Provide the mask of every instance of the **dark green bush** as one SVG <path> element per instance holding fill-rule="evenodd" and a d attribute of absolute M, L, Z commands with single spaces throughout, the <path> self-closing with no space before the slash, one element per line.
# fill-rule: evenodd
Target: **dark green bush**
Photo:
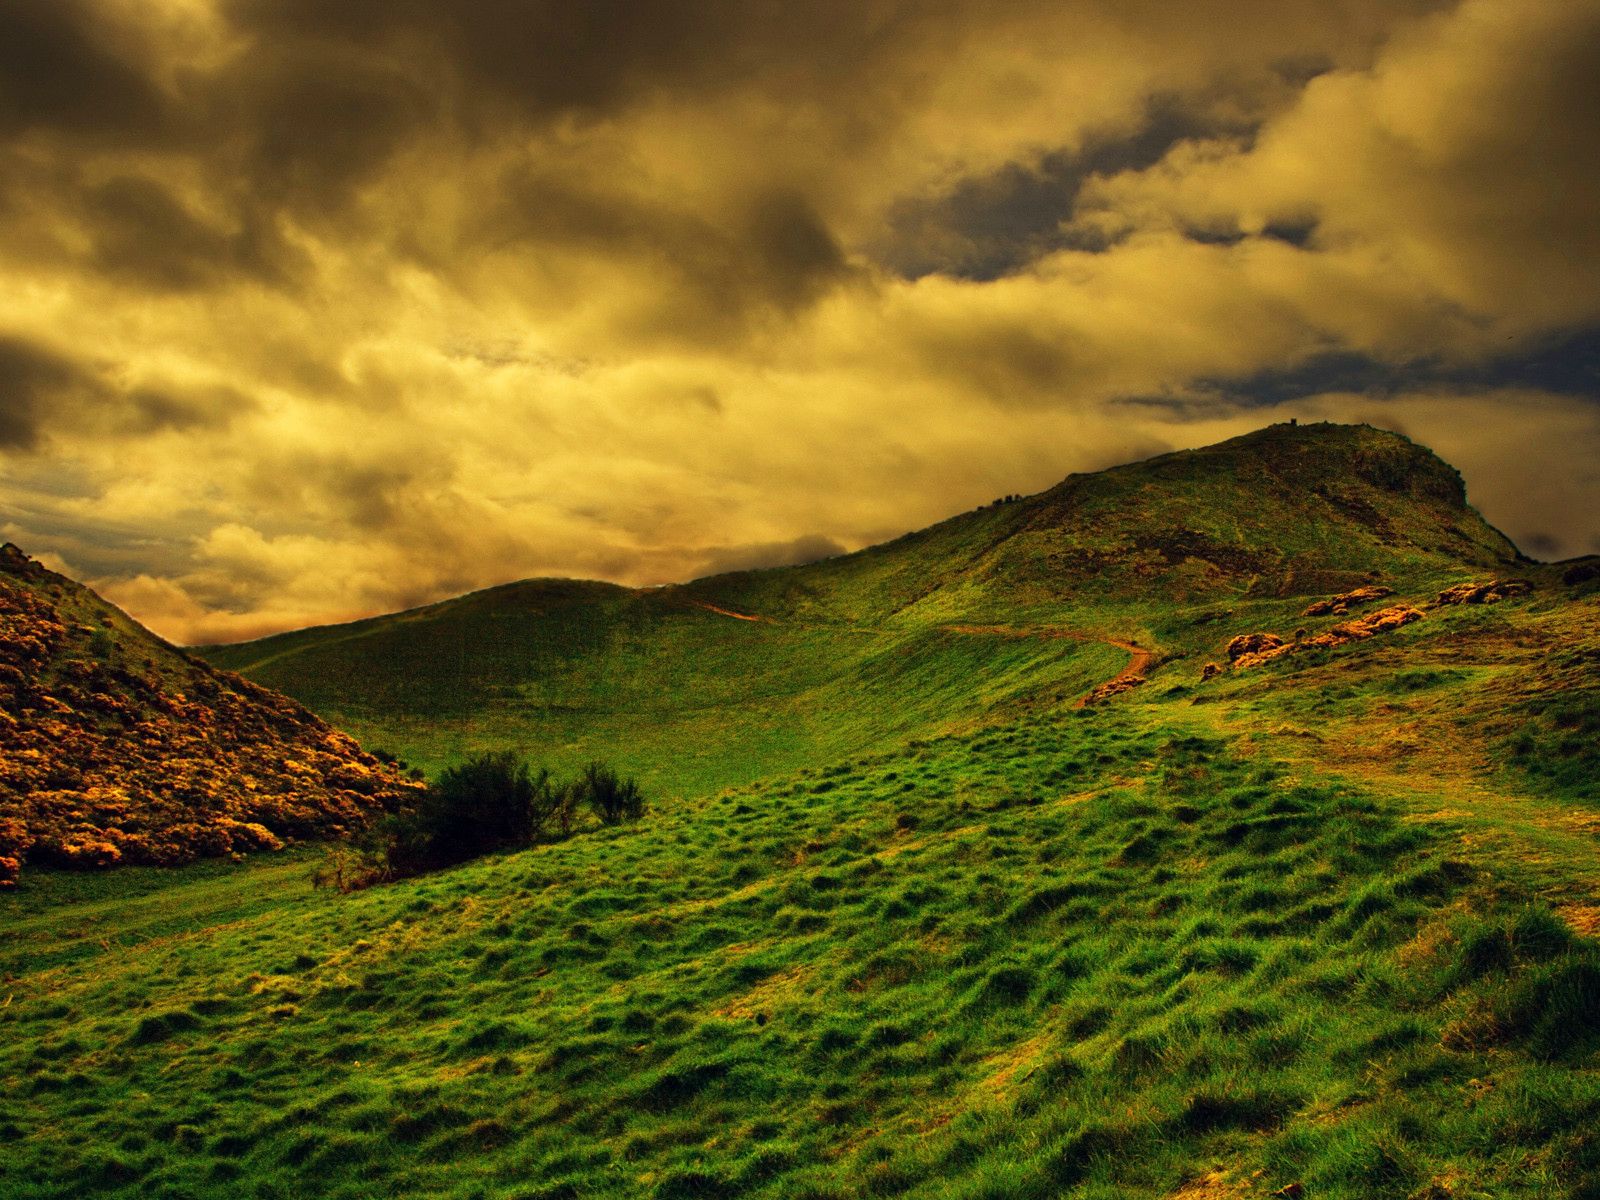
<path fill-rule="evenodd" d="M 545 768 L 534 769 L 517 753 L 502 751 L 485 753 L 444 771 L 413 806 L 390 817 L 379 830 L 377 842 L 364 852 L 332 851 L 328 865 L 313 879 L 347 890 L 461 864 L 495 851 L 513 849 L 570 836 L 586 809 L 604 826 L 641 818 L 646 806 L 635 780 L 622 778 L 605 763 L 592 762 L 574 782 L 558 783 Z"/>
<path fill-rule="evenodd" d="M 549 774 L 542 770 L 537 775 L 513 752 L 490 752 L 446 770 L 427 790 L 416 807 L 391 819 L 385 856 L 394 874 L 405 875 L 456 865 L 496 850 L 531 843 L 541 831 L 553 802 Z"/>
<path fill-rule="evenodd" d="M 613 825 L 637 819 L 644 814 L 644 801 L 636 783 L 632 778 L 621 779 L 611 767 L 599 762 L 592 762 L 577 782 L 583 800 L 603 825 Z"/>

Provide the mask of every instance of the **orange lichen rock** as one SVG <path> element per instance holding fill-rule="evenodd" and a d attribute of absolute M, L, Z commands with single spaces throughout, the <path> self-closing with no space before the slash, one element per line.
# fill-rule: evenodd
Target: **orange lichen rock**
<path fill-rule="evenodd" d="M 1235 636 L 1229 641 L 1226 648 L 1226 654 L 1231 662 L 1236 662 L 1245 655 L 1256 655 L 1284 646 L 1284 640 L 1275 634 L 1259 632 Z"/>
<path fill-rule="evenodd" d="M 1339 645 L 1350 641 L 1368 638 L 1378 633 L 1387 632 L 1423 618 L 1424 612 L 1410 605 L 1401 604 L 1388 607 L 1360 618 L 1337 625 L 1327 632 L 1307 639 L 1305 645 Z"/>
<path fill-rule="evenodd" d="M 395 807 L 418 787 L 288 698 L 214 668 L 162 642 L 89 592 L 7 546 L 0 549 L 0 887 L 13 885 L 26 862 L 92 869 L 126 863 L 170 865 L 200 857 L 276 848 L 291 840 L 345 835 Z"/>
<path fill-rule="evenodd" d="M 1284 642 L 1275 638 L 1272 643 L 1264 645 L 1261 649 L 1241 654 L 1232 664 L 1235 669 L 1246 669 L 1293 653 L 1305 643 Z"/>
<path fill-rule="evenodd" d="M 1466 583 L 1455 585 L 1440 592 L 1437 599 L 1437 605 L 1487 604 L 1526 594 L 1533 589 L 1526 580 L 1507 580 L 1496 580 L 1485 583 Z"/>
<path fill-rule="evenodd" d="M 1084 699 L 1082 703 L 1086 706 L 1104 701 L 1145 683 L 1145 677 L 1135 674 L 1124 674 L 1094 688 Z"/>
<path fill-rule="evenodd" d="M 1413 605 L 1401 604 L 1384 608 L 1363 617 L 1340 623 L 1326 632 L 1293 642 L 1286 642 L 1272 634 L 1249 634 L 1234 638 L 1227 646 L 1235 670 L 1247 669 L 1286 655 L 1312 648 L 1330 648 L 1369 638 L 1379 633 L 1387 632 L 1423 618 L 1425 614 Z M 1246 643 L 1240 654 L 1234 655 L 1235 646 Z"/>
<path fill-rule="evenodd" d="M 1394 589 L 1380 585 L 1371 585 L 1362 587 L 1313 603 L 1303 610 L 1302 615 L 1309 616 L 1332 615 L 1343 615 L 1351 608 L 1392 595 Z"/>

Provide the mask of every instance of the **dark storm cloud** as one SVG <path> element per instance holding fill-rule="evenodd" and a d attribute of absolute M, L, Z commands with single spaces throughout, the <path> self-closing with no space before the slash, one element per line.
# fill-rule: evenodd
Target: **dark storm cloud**
<path fill-rule="evenodd" d="M 628 271 L 647 265 L 657 273 L 653 287 L 638 294 L 656 301 L 641 314 L 639 332 L 673 332 L 716 340 L 772 312 L 793 313 L 851 274 L 843 250 L 804 196 L 789 189 L 758 193 L 718 218 L 621 192 L 603 180 L 588 180 L 542 165 L 520 163 L 501 180 L 501 199 L 474 235 L 477 245 L 498 252 L 567 252 L 609 260 Z"/>
<path fill-rule="evenodd" d="M 1197 379 L 1195 389 L 1237 398 L 1253 404 L 1272 405 L 1307 396 L 1336 392 L 1364 394 L 1375 398 L 1409 392 L 1450 388 L 1472 392 L 1517 386 L 1537 388 L 1548 393 L 1587 397 L 1600 405 L 1600 329 L 1589 329 L 1563 336 L 1555 336 L 1474 362 L 1444 362 L 1436 358 L 1391 362 L 1360 354 L 1336 352 L 1313 356 L 1291 367 L 1258 372 L 1242 378 Z"/>
<path fill-rule="evenodd" d="M 163 432 L 221 428 L 256 407 L 254 400 L 227 386 L 119 388 L 99 370 L 24 338 L 0 334 L 0 450 L 37 451 L 51 434 L 110 434 L 121 436 L 147 436 Z"/>
<path fill-rule="evenodd" d="M 937 271 L 972 280 L 990 280 L 1024 267 L 1047 254 L 1064 249 L 1105 250 L 1112 242 L 1094 231 L 1071 227 L 1080 188 L 1093 176 L 1148 168 L 1161 160 L 1180 141 L 1203 137 L 1229 136 L 1243 139 L 1253 127 L 1234 113 L 1210 113 L 1190 99 L 1165 95 L 1152 98 L 1136 128 L 1095 133 L 1082 148 L 1048 152 L 1035 164 L 1009 163 L 981 177 L 963 179 L 948 193 L 929 199 L 905 199 L 896 204 L 888 216 L 889 231 L 873 252 L 885 267 L 911 280 Z"/>
<path fill-rule="evenodd" d="M 256 399 L 223 384 L 188 389 L 142 387 L 131 390 L 114 410 L 114 423 L 118 431 L 135 436 L 171 431 L 178 432 L 221 429 L 259 409 Z"/>
<path fill-rule="evenodd" d="M 23 339 L 0 334 L 0 448 L 31 450 L 37 447 L 50 420 L 68 406 L 76 407 L 85 398 L 96 398 L 103 394 L 103 385 L 76 365 L 46 349 Z"/>
<path fill-rule="evenodd" d="M 568 113 L 610 115 L 656 88 L 716 93 L 757 81 L 765 88 L 809 94 L 816 81 L 853 71 L 894 45 L 893 30 L 917 20 L 949 20 L 961 6 L 857 4 L 834 0 L 788 3 L 777 0 L 590 0 L 579 5 L 558 0 L 483 0 L 454 4 L 422 0 L 237 0 L 225 9 L 239 27 L 269 45 L 309 42 L 358 50 L 378 45 L 385 53 L 410 61 L 448 64 L 455 88 L 470 106 L 505 107 L 535 120 Z"/>
<path fill-rule="evenodd" d="M 0 133 L 9 135 L 39 129 L 58 129 L 99 140 L 161 125 L 168 112 L 167 101 L 128 42 L 129 31 L 108 20 L 103 9 L 91 0 L 9 0 L 0 7 Z"/>
<path fill-rule="evenodd" d="M 441 98 L 398 64 L 374 59 L 371 52 L 354 47 L 308 45 L 281 49 L 268 46 L 214 81 L 218 115 L 245 147 L 242 166 L 250 174 L 252 199 L 321 214 L 336 214 L 355 188 L 374 177 L 405 144 L 441 119 Z"/>
<path fill-rule="evenodd" d="M 404 461 L 359 445 L 336 447 L 267 448 L 241 485 L 261 511 L 280 515 L 271 528 L 337 529 L 371 537 L 404 533 L 415 525 L 419 512 L 427 511 L 450 489 L 452 469 L 447 452 L 422 450 Z"/>
<path fill-rule="evenodd" d="M 150 288 L 183 290 L 207 287 L 241 276 L 277 283 L 285 282 L 288 270 L 299 263 L 299 256 L 284 244 L 268 219 L 252 208 L 239 214 L 240 227 L 233 230 L 218 227 L 195 216 L 157 181 L 148 178 L 120 177 L 87 190 L 84 209 L 94 242 L 92 265 L 108 274 L 128 277 Z"/>

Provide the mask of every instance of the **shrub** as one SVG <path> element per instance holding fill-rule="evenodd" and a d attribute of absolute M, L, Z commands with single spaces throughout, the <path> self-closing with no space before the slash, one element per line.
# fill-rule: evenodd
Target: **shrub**
<path fill-rule="evenodd" d="M 398 815 L 389 821 L 386 855 L 392 870 L 399 874 L 410 874 L 465 862 L 495 850 L 531 843 L 541 830 L 549 808 L 550 784 L 548 773 L 541 770 L 537 776 L 517 754 L 505 751 L 487 753 L 444 771 L 412 810 Z"/>
<path fill-rule="evenodd" d="M 519 754 L 503 751 L 485 753 L 447 770 L 412 805 L 385 820 L 374 844 L 360 855 L 335 847 L 312 881 L 347 891 L 464 863 L 489 853 L 571 836 L 587 808 L 603 826 L 639 819 L 646 807 L 636 781 L 622 778 L 604 762 L 591 763 L 577 780 L 560 784 L 544 769 L 533 770 Z"/>
<path fill-rule="evenodd" d="M 636 782 L 633 778 L 621 779 L 614 770 L 600 762 L 593 762 L 586 768 L 578 783 L 583 799 L 603 825 L 615 825 L 627 820 L 637 820 L 644 812 L 644 802 Z"/>

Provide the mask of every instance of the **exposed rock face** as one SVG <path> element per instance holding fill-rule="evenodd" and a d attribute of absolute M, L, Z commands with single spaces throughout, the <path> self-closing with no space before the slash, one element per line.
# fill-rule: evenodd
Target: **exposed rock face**
<path fill-rule="evenodd" d="M 1393 594 L 1393 589 L 1383 585 L 1372 585 L 1362 587 L 1313 603 L 1302 611 L 1304 616 L 1335 615 L 1345 614 L 1349 609 Z"/>
<path fill-rule="evenodd" d="M 1437 599 L 1438 605 L 1479 604 L 1494 603 L 1509 598 L 1529 593 L 1533 588 L 1526 580 L 1496 580 L 1485 583 L 1466 583 L 1455 585 L 1440 592 Z"/>
<path fill-rule="evenodd" d="M 1245 655 L 1257 655 L 1281 647 L 1285 644 L 1282 638 L 1272 633 L 1259 632 L 1239 635 L 1230 640 L 1226 648 L 1226 654 L 1230 662 L 1236 662 Z"/>
<path fill-rule="evenodd" d="M 1305 643 L 1284 642 L 1280 639 L 1274 639 L 1273 644 L 1265 645 L 1259 650 L 1244 653 L 1234 660 L 1233 667 L 1237 670 L 1247 669 L 1286 655 L 1293 653 Z"/>
<path fill-rule="evenodd" d="M 1419 609 L 1405 603 L 1384 608 L 1361 618 L 1335 625 L 1329 632 L 1307 639 L 1306 645 L 1339 645 L 1349 641 L 1367 638 L 1379 633 L 1389 631 L 1423 618 L 1424 613 Z"/>
<path fill-rule="evenodd" d="M 82 588 L 7 546 L 0 549 L 0 888 L 14 883 L 25 860 L 74 867 L 105 867 L 120 863 L 175 864 L 199 857 L 278 847 L 290 839 L 344 835 L 394 805 L 417 787 L 297 704 L 239 677 L 216 670 L 167 645 Z"/>
<path fill-rule="evenodd" d="M 1286 642 L 1272 634 L 1256 634 L 1242 635 L 1230 641 L 1228 649 L 1235 670 L 1247 669 L 1286 655 L 1307 649 L 1335 647 L 1395 629 L 1423 618 L 1423 611 L 1413 606 L 1401 603 L 1335 626 L 1326 632 L 1293 642 Z M 1238 655 L 1234 654 L 1235 645 L 1247 643 Z"/>
<path fill-rule="evenodd" d="M 1086 706 L 1101 702 L 1146 683 L 1146 678 L 1140 675 L 1130 674 L 1117 677 L 1097 687 L 1084 698 L 1083 703 Z"/>

